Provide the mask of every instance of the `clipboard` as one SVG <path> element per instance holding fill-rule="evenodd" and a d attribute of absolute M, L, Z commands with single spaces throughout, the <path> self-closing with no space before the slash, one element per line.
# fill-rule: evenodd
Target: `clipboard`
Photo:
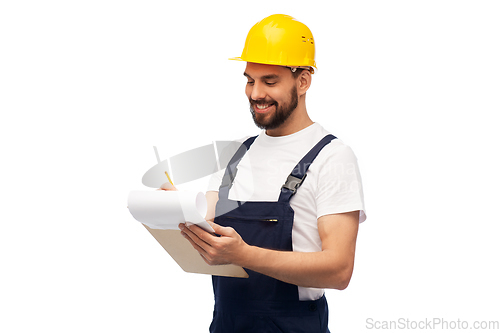
<path fill-rule="evenodd" d="M 242 267 L 230 264 L 231 265 L 221 265 L 211 266 L 206 263 L 200 255 L 182 235 L 180 230 L 170 229 L 153 229 L 143 224 L 144 226 L 159 243 L 168 253 L 185 272 L 220 276 L 244 278 L 248 278 L 248 274 Z"/>

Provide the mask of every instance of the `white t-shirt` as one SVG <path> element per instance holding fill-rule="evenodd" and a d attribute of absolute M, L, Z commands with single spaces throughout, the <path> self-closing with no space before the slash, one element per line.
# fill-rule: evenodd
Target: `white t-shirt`
<path fill-rule="evenodd" d="M 323 148 L 307 171 L 307 177 L 289 202 L 295 213 L 292 234 L 292 241 L 293 251 L 302 252 L 320 252 L 322 248 L 317 226 L 317 219 L 323 215 L 341 213 L 360 210 L 359 222 L 366 220 L 361 179 L 356 158 L 352 150 L 339 139 L 335 139 Z M 290 173 L 299 161 L 324 137 L 330 133 L 316 122 L 305 129 L 287 136 L 273 137 L 266 135 L 264 131 L 258 136 L 238 165 L 236 178 L 229 193 L 229 199 L 241 201 L 267 201 L 274 202 L 278 200 L 282 186 Z M 319 298 L 325 293 L 323 289 L 299 287 L 299 300 L 314 300 Z M 209 183 L 208 191 L 218 191 L 224 174 L 223 170 L 213 175 Z"/>

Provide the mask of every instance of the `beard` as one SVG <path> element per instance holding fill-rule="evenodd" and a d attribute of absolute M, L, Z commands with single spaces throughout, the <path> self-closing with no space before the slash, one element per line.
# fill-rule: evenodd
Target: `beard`
<path fill-rule="evenodd" d="M 298 104 L 297 88 L 294 86 L 291 91 L 291 95 L 290 100 L 286 103 L 279 104 L 279 103 L 273 100 L 267 100 L 263 99 L 259 100 L 255 100 L 249 99 L 250 105 L 250 110 L 255 124 L 258 128 L 266 130 L 271 129 L 275 129 L 279 127 L 286 122 L 286 121 L 294 111 Z M 255 112 L 254 108 L 256 104 L 266 104 L 275 105 L 275 110 L 274 114 L 270 115 L 268 120 L 264 120 L 263 117 Z"/>

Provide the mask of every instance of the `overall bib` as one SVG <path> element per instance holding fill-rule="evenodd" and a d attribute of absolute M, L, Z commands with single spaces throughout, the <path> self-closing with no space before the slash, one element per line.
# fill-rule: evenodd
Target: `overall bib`
<path fill-rule="evenodd" d="M 325 296 L 315 301 L 299 301 L 298 287 L 250 270 L 245 269 L 249 275 L 248 279 L 213 276 L 213 286 L 215 298 L 214 317 L 209 331 L 213 333 L 228 333 L 305 332 L 324 333 L 328 332 L 328 307 Z M 327 135 L 307 153 L 291 172 L 282 188 L 277 202 L 259 202 L 251 201 L 242 203 L 228 199 L 228 195 L 236 174 L 238 164 L 256 138 L 252 137 L 245 141 L 228 164 L 219 192 L 219 199 L 216 207 L 215 224 L 233 227 L 247 244 L 273 250 L 292 251 L 292 232 L 294 212 L 289 203 L 291 198 L 301 184 L 311 163 L 324 146 L 336 138 L 332 135 Z"/>

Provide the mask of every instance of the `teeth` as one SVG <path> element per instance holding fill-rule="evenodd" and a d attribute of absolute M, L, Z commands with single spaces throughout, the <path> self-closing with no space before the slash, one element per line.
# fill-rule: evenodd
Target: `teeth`
<path fill-rule="evenodd" d="M 256 105 L 258 109 L 264 109 L 268 107 L 270 105 Z"/>

